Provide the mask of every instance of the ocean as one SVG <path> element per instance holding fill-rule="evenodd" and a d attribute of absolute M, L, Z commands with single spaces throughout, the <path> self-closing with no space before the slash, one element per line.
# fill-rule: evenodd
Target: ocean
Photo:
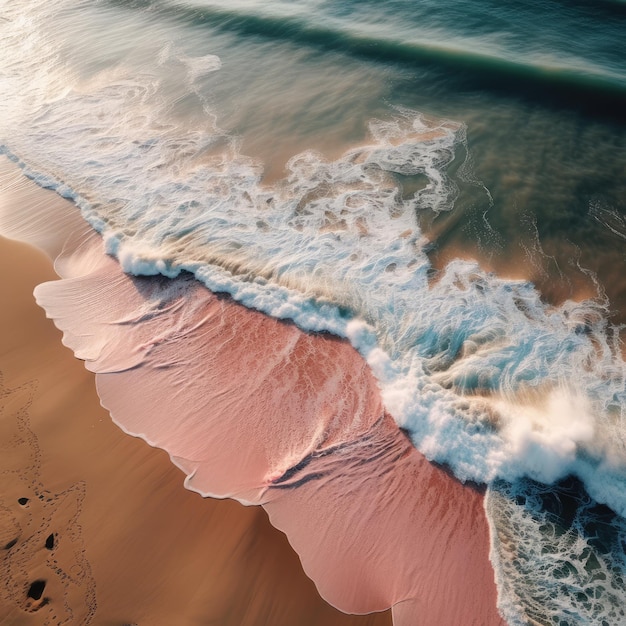
<path fill-rule="evenodd" d="M 9 203 L 0 210 L 0 233 L 33 243 L 50 253 L 63 280 L 38 286 L 34 296 L 65 334 L 64 341 L 97 375 L 100 398 L 120 427 L 165 450 L 187 475 L 186 486 L 202 494 L 262 505 L 289 538 L 324 597 L 343 610 L 363 613 L 419 597 L 422 572 L 447 556 L 406 548 L 423 479 L 418 453 L 462 483 L 471 509 L 485 507 L 499 615 L 510 625 L 626 624 L 626 371 L 622 338 L 626 321 L 626 3 L 617 0 L 421 1 L 4 0 L 0 5 L 0 154 L 21 170 L 3 181 L 25 177 L 73 202 L 73 212 L 50 214 L 47 206 Z M 464 504 L 434 502 L 420 524 L 463 526 Z M 501 618 L 478 609 L 465 623 L 495 623 Z M 395 624 L 420 623 L 405 609 L 394 612 Z M 459 569 L 440 589 L 471 574 Z M 354 569 L 371 572 L 354 582 Z"/>

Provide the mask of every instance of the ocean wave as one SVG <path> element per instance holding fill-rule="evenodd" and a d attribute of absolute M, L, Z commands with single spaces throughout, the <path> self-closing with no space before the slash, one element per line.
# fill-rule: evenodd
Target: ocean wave
<path fill-rule="evenodd" d="M 14 105 L 2 123 L 6 149 L 35 182 L 73 200 L 92 227 L 102 234 L 107 252 L 117 257 L 126 273 L 172 277 L 188 271 L 214 292 L 227 292 L 240 303 L 280 319 L 290 319 L 306 330 L 347 337 L 369 363 L 379 381 L 387 408 L 428 458 L 449 465 L 460 479 L 489 483 L 498 478 L 513 479 L 525 475 L 549 483 L 572 472 L 584 480 L 592 496 L 626 514 L 624 419 L 626 370 L 620 354 L 619 337 L 607 321 L 607 303 L 600 299 L 549 307 L 530 283 L 502 279 L 467 261 L 453 261 L 434 278 L 416 215 L 452 210 L 461 184 L 473 186 L 490 202 L 490 193 L 471 172 L 465 127 L 455 121 L 430 118 L 409 109 L 391 109 L 389 118 L 370 122 L 371 139 L 332 161 L 310 150 L 289 159 L 286 178 L 273 185 L 263 185 L 261 164 L 240 153 L 236 138 L 221 130 L 209 108 L 202 129 L 178 125 L 169 112 L 171 105 L 154 70 L 137 74 L 121 65 L 59 90 L 54 48 L 49 50 L 50 63 L 38 63 L 37 79 L 13 93 Z M 182 92 L 193 92 L 197 72 L 218 71 L 218 57 L 191 58 L 167 43 L 157 57 L 157 67 L 177 76 Z M 419 179 L 411 193 L 403 193 L 401 181 Z M 25 45 L 16 30 L 15 55 Z M 572 416 L 577 428 L 571 430 L 562 415 Z M 29 133 L 12 133 L 12 128 L 29 128 Z"/>
<path fill-rule="evenodd" d="M 433 18 L 425 8 L 423 20 L 402 2 L 395 8 L 381 4 L 374 13 L 386 28 L 381 28 L 356 7 L 349 20 L 324 6 L 313 10 L 298 3 L 282 4 L 274 1 L 263 8 L 242 3 L 235 6 L 214 2 L 155 1 L 141 4 L 142 10 L 149 10 L 167 18 L 220 31 L 278 41 L 288 41 L 326 51 L 337 51 L 380 62 L 429 67 L 457 76 L 461 83 L 522 94 L 526 97 L 553 97 L 573 105 L 582 104 L 619 115 L 626 98 L 626 75 L 617 47 L 599 59 L 564 45 L 555 34 L 544 37 L 552 49 L 536 48 L 523 31 L 524 27 L 535 28 L 533 7 L 517 7 L 519 14 L 509 17 L 506 9 L 499 6 L 490 13 L 488 8 L 471 8 L 452 14 L 448 23 L 440 17 L 440 26 L 431 31 L 422 24 Z M 576 38 L 585 27 L 587 36 L 612 40 L 606 29 L 611 20 L 602 23 L 598 15 L 581 10 L 581 16 L 570 17 L 572 36 Z M 510 42 L 490 36 L 489 21 L 497 17 L 499 11 L 509 22 Z M 615 6 L 611 18 L 623 21 L 626 16 L 617 13 Z M 472 28 L 465 28 L 462 21 L 454 22 L 453 17 L 470 21 Z M 618 27 L 611 25 L 610 30 L 617 37 Z M 480 14 L 473 19 L 471 14 L 475 9 Z M 486 32 L 481 34 L 479 26 L 483 26 Z M 546 15 L 547 20 L 560 18 Z"/>
<path fill-rule="evenodd" d="M 137 112 L 119 125 L 116 138 L 107 116 L 101 129 L 75 113 L 71 124 L 64 110 L 45 115 L 46 134 L 56 129 L 49 158 L 62 166 L 71 185 L 23 168 L 34 180 L 76 201 L 92 226 L 102 233 L 106 247 L 130 274 L 176 276 L 189 271 L 214 292 L 226 292 L 245 305 L 281 319 L 291 319 L 305 330 L 330 332 L 349 339 L 369 363 L 379 381 L 386 406 L 426 457 L 450 465 L 461 479 L 489 483 L 499 477 L 511 480 L 524 475 L 549 483 L 571 472 L 583 479 L 593 497 L 625 513 L 623 468 L 626 461 L 623 450 L 624 365 L 602 301 L 547 306 L 530 283 L 499 279 L 470 262 L 452 261 L 433 284 L 415 211 L 449 209 L 453 205 L 456 184 L 445 172 L 464 136 L 462 126 L 449 121 L 430 122 L 417 113 L 399 110 L 394 120 L 372 123 L 373 143 L 353 149 L 335 163 L 310 152 L 292 158 L 286 180 L 274 189 L 261 186 L 256 164 L 232 152 L 232 147 L 202 165 L 194 160 L 213 136 L 172 136 L 169 126 L 160 138 L 146 124 L 147 115 L 139 106 L 145 91 L 123 81 L 107 88 L 99 106 Z M 429 182 L 408 199 L 402 197 L 392 175 L 424 175 Z M 76 138 L 89 122 L 86 151 L 77 150 Z M 84 97 L 62 101 L 78 111 Z M 108 148 L 104 153 L 97 147 L 105 140 Z M 180 152 L 192 155 L 186 163 Z"/>

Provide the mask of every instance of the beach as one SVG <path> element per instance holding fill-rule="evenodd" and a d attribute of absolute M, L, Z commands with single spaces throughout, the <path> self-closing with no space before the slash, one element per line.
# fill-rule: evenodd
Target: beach
<path fill-rule="evenodd" d="M 626 615 L 626 364 L 624 359 L 626 199 L 626 65 L 623 52 L 625 3 L 456 1 L 251 0 L 23 0 L 0 7 L 0 234 L 2 241 L 3 468 L 2 553 L 6 574 L 0 604 L 6 620 L 75 624 L 266 624 L 391 623 L 397 626 L 623 625 Z"/>
<path fill-rule="evenodd" d="M 164 453 L 116 427 L 95 393 L 94 375 L 62 345 L 59 333 L 34 302 L 33 289 L 62 326 L 78 323 L 83 329 L 64 338 L 94 371 L 120 371 L 98 375 L 100 396 L 121 426 L 166 449 L 187 475 L 188 489 L 263 503 L 275 527 L 284 530 L 325 599 L 349 613 L 371 613 L 396 603 L 396 623 L 497 623 L 495 584 L 488 557 L 489 537 L 480 488 L 464 486 L 443 470 L 428 464 L 382 409 L 377 388 L 362 358 L 344 341 L 303 332 L 212 294 L 188 279 L 173 292 L 183 308 L 168 305 L 169 285 L 142 283 L 122 275 L 116 262 L 100 256 L 98 238 L 87 230 L 63 247 L 62 280 L 53 272 L 48 257 L 27 245 L 2 239 L 3 260 L 21 269 L 3 285 L 12 305 L 3 309 L 4 420 L 24 439 L 6 473 L 6 528 L 15 530 L 4 557 L 8 584 L 3 601 L 7 619 L 30 624 L 56 616 L 67 623 L 291 624 L 390 623 L 389 612 L 360 617 L 340 614 L 322 600 L 283 534 L 271 526 L 262 507 L 204 498 L 183 488 L 184 476 Z M 91 338 L 99 345 L 98 320 L 124 316 L 161 293 L 163 313 L 150 320 L 149 337 L 177 328 L 171 356 L 157 352 L 139 366 L 121 366 L 125 343 L 139 343 L 132 333 L 146 334 L 141 324 L 128 327 L 130 340 L 114 329 L 108 341 L 115 349 L 98 349 L 95 364 L 89 359 Z M 298 475 L 276 474 L 265 484 L 268 458 L 280 461 L 293 445 L 327 449 L 306 471 L 312 475 L 330 473 L 320 487 L 315 481 L 299 487 Z M 41 206 L 57 202 L 56 213 L 70 215 L 77 208 L 24 179 L 7 163 L 4 180 L 13 180 L 11 201 Z M 341 459 L 351 447 L 363 459 L 347 473 Z M 171 396 L 172 382 L 181 379 L 198 393 Z M 29 595 L 33 582 L 46 581 L 36 600 Z M 329 420 L 323 440 L 315 436 L 321 418 Z M 102 266 L 114 291 L 102 292 Z M 151 358 L 171 363 L 167 369 L 149 367 Z M 267 350 L 268 341 L 278 355 L 273 363 Z M 236 450 L 251 451 L 241 459 Z M 285 366 L 292 374 L 277 374 Z"/>
<path fill-rule="evenodd" d="M 60 334 L 35 303 L 31 292 L 36 284 L 57 278 L 46 256 L 32 247 L 4 239 L 0 241 L 3 266 L 16 268 L 3 274 L 2 287 L 5 297 L 1 312 L 2 432 L 3 453 L 0 473 L 2 500 L 2 589 L 0 597 L 0 621 L 4 624 L 207 624 L 390 624 L 389 614 L 359 617 L 343 615 L 322 601 L 283 534 L 271 527 L 261 507 L 244 507 L 236 502 L 205 499 L 182 488 L 184 475 L 171 464 L 165 453 L 123 433 L 99 404 L 92 374 L 61 345 Z M 46 581 L 37 601 L 27 595 L 36 581 Z M 18 501 L 29 498 L 23 507 Z"/>

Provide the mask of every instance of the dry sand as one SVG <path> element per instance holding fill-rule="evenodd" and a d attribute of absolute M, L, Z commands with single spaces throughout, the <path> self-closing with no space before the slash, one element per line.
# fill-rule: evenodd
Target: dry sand
<path fill-rule="evenodd" d="M 391 624 L 390 612 L 362 617 L 343 615 L 321 600 L 283 534 L 271 527 L 261 507 L 243 507 L 236 502 L 205 499 L 182 488 L 183 474 L 170 463 L 165 453 L 120 432 L 99 404 L 92 375 L 61 344 L 60 334 L 33 301 L 32 290 L 37 283 L 56 278 L 47 257 L 28 246 L 0 238 L 1 289 L 0 332 L 0 618 L 2 624 L 190 625 L 195 624 L 274 626 L 350 624 L 373 625 Z"/>

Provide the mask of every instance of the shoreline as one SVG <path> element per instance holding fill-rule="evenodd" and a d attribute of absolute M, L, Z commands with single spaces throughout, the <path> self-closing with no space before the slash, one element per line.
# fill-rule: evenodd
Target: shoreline
<path fill-rule="evenodd" d="M 44 255 L 30 246 L 1 238 L 0 259 L 4 267 L 19 268 L 3 275 L 2 288 L 7 304 L 0 314 L 0 371 L 3 375 L 3 431 L 19 432 L 16 416 L 23 416 L 22 444 L 6 457 L 0 475 L 5 496 L 2 503 L 3 568 L 15 585 L 0 596 L 0 618 L 15 624 L 40 624 L 55 614 L 60 623 L 139 624 L 203 623 L 230 624 L 324 624 L 377 626 L 391 623 L 389 612 L 362 617 L 344 615 L 322 601 L 283 534 L 272 527 L 260 507 L 245 507 L 233 501 L 205 499 L 183 488 L 183 474 L 170 463 L 166 453 L 126 434 L 114 425 L 97 399 L 93 377 L 60 341 L 60 333 L 36 305 L 31 292 L 35 284 L 57 278 Z M 260 592 L 265 600 L 249 612 L 248 602 Z M 26 508 L 16 500 L 28 497 Z"/>
<path fill-rule="evenodd" d="M 54 504 L 65 493 L 62 475 L 75 497 L 74 509 L 80 509 L 80 528 L 89 529 L 87 538 L 77 537 L 83 553 L 90 555 L 83 569 L 94 572 L 99 625 L 103 612 L 110 624 L 149 619 L 151 624 L 187 623 L 244 624 L 257 625 L 263 610 L 273 626 L 300 624 L 390 625 L 392 611 L 359 616 L 342 614 L 321 599 L 313 583 L 304 575 L 300 561 L 284 534 L 272 527 L 261 507 L 244 507 L 231 500 L 204 499 L 182 487 L 184 475 L 171 463 L 167 452 L 147 446 L 145 442 L 124 433 L 112 420 L 95 393 L 94 376 L 61 343 L 61 335 L 35 304 L 31 289 L 44 280 L 59 280 L 47 256 L 31 246 L 0 238 L 0 258 L 6 267 L 14 264 L 21 269 L 3 289 L 21 290 L 21 308 L 29 315 L 19 315 L 22 340 L 30 342 L 25 354 L 50 353 L 44 362 L 23 361 L 20 372 L 45 381 L 46 400 L 35 394 L 34 407 L 41 406 L 33 421 L 35 438 L 45 437 L 49 473 L 54 477 L 54 489 L 42 494 Z M 480 493 L 476 493 L 467 511 L 471 520 L 466 529 L 449 528 L 447 532 L 456 533 L 457 547 L 469 543 L 468 553 L 480 559 L 482 590 L 470 603 L 495 610 L 495 583 L 488 557 L 490 541 Z M 420 476 L 439 485 L 453 502 L 465 488 L 444 469 L 433 466 Z M 71 432 L 69 440 L 56 431 L 50 416 L 39 416 L 51 396 L 57 418 L 71 404 L 71 427 L 82 432 Z M 70 202 L 24 178 L 22 201 L 54 201 L 72 207 Z M 426 615 L 419 601 L 404 602 L 402 594 L 393 596 L 402 603 L 392 610 L 399 624 L 410 624 L 417 611 Z M 53 588 L 49 582 L 37 601 L 28 598 L 29 606 L 37 604 L 36 615 L 52 606 L 46 591 Z M 72 590 L 83 610 L 89 611 L 87 584 Z M 249 598 L 253 618 L 237 612 L 238 596 Z M 425 522 L 426 533 L 435 519 L 422 504 L 414 510 Z M 72 382 L 67 389 L 53 379 L 66 370 Z M 206 562 L 214 562 L 217 551 L 223 570 L 207 572 Z M 216 602 L 212 610 L 223 611 L 216 618 L 207 618 L 205 603 Z M 424 460 L 413 466 L 414 478 L 430 465 Z M 103 538 L 97 525 L 107 515 L 107 535 Z M 429 551 L 420 555 L 419 571 L 429 562 Z M 167 589 L 154 584 L 154 576 L 160 571 Z M 80 475 L 68 466 L 73 454 L 77 459 Z M 3 334 L 0 355 L 10 354 Z M 120 507 L 116 487 L 123 491 L 124 506 Z M 41 327 L 39 340 L 31 331 L 31 326 Z M 302 532 L 297 530 L 299 551 L 302 555 Z M 172 572 L 178 570 L 186 572 L 182 582 Z M 133 545 L 129 546 L 128 530 L 135 532 Z M 91 447 L 76 450 L 76 440 Z M 444 589 L 455 589 L 445 584 L 445 571 L 440 581 Z M 131 553 L 140 570 L 128 563 Z M 97 502 L 91 494 L 95 490 L 104 503 Z M 78 485 L 83 481 L 91 486 L 86 491 Z M 411 444 L 411 455 L 422 457 Z M 22 582 L 23 594 L 28 594 L 27 582 Z M 57 596 L 69 594 L 58 586 Z M 121 576 L 115 565 L 124 562 Z M 83 521 L 84 510 L 88 511 L 89 523 Z M 407 437 L 393 425 L 401 440 Z M 192 544 L 194 538 L 200 542 L 203 550 Z M 181 547 L 177 529 L 185 538 Z M 436 495 L 431 492 L 426 499 L 432 502 Z M 115 450 L 114 458 L 109 458 L 109 448 Z M 65 459 L 55 458 L 62 449 Z M 2 328 L 12 325 L 4 318 Z M 435 558 L 430 566 L 441 567 Z M 416 569 L 412 563 L 402 571 Z M 103 472 L 113 480 L 102 480 Z M 0 372 L 7 360 L 0 360 Z M 9 375 L 5 386 L 13 384 Z M 319 334 L 314 341 L 325 341 Z M 63 370 L 55 368 L 61 360 Z M 155 555 L 152 544 L 159 545 Z M 250 558 L 255 570 L 250 572 Z M 275 592 L 281 586 L 288 590 Z M 244 308 L 233 302 L 230 306 Z"/>

